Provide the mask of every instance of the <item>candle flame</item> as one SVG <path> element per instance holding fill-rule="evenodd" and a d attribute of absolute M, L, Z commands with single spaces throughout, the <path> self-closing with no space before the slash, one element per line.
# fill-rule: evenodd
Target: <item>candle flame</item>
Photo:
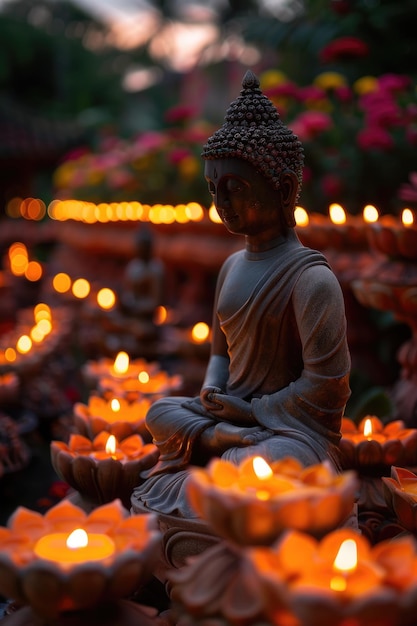
<path fill-rule="evenodd" d="M 303 227 L 308 225 L 309 223 L 309 217 L 307 212 L 303 207 L 299 206 L 295 207 L 294 216 L 296 223 L 296 225 L 299 226 Z"/>
<path fill-rule="evenodd" d="M 138 376 L 138 380 L 140 383 L 144 383 L 144 384 L 149 382 L 150 377 L 147 371 L 143 370 L 144 371 L 139 372 Z"/>
<path fill-rule="evenodd" d="M 371 205 L 366 205 L 363 210 L 363 218 L 365 222 L 369 223 L 373 223 L 377 221 L 379 217 L 379 213 L 375 206 Z"/>
<path fill-rule="evenodd" d="M 113 367 L 115 372 L 119 374 L 123 374 L 127 372 L 129 367 L 129 357 L 127 353 L 122 351 L 117 354 L 117 355 L 114 362 L 114 366 Z"/>
<path fill-rule="evenodd" d="M 75 549 L 84 547 L 88 545 L 88 537 L 87 533 L 84 529 L 78 528 L 71 532 L 66 541 L 67 547 L 71 549 Z"/>
<path fill-rule="evenodd" d="M 345 223 L 346 221 L 346 216 L 345 212 L 343 208 L 340 204 L 334 203 L 330 205 L 329 209 L 329 213 L 331 221 L 335 224 L 339 224 L 340 225 Z"/>
<path fill-rule="evenodd" d="M 256 456 L 253 460 L 253 468 L 256 475 L 260 480 L 266 480 L 273 475 L 273 471 L 269 464 L 260 456 Z"/>
<path fill-rule="evenodd" d="M 119 401 L 117 398 L 113 398 L 111 401 L 110 405 L 113 412 L 117 412 L 120 411 L 121 406 Z"/>
<path fill-rule="evenodd" d="M 356 569 L 357 565 L 357 545 L 354 539 L 347 539 L 342 542 L 333 564 L 334 569 L 339 572 L 344 573 L 352 572 Z"/>
<path fill-rule="evenodd" d="M 402 213 L 402 221 L 403 225 L 407 227 L 412 225 L 414 221 L 413 214 L 411 210 L 407 208 L 405 208 Z"/>
<path fill-rule="evenodd" d="M 372 422 L 370 418 L 367 418 L 365 421 L 364 426 L 363 433 L 365 437 L 371 438 L 372 436 Z"/>
<path fill-rule="evenodd" d="M 113 455 L 115 454 L 117 445 L 116 439 L 114 435 L 109 435 L 109 436 L 106 443 L 105 448 L 106 453 Z"/>

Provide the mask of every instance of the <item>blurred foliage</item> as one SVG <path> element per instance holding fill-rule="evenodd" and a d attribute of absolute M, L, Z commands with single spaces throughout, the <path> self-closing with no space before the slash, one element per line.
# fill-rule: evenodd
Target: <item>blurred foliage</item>
<path fill-rule="evenodd" d="M 24 104 L 27 109 L 49 118 L 63 119 L 81 117 L 85 120 L 101 123 L 121 113 L 125 97 L 121 83 L 121 68 L 123 64 L 123 54 L 107 46 L 94 51 L 94 41 L 104 37 L 104 28 L 85 13 L 70 2 L 43 0 L 34 4 L 29 0 L 15 0 L 3 6 L 0 15 L 0 94 L 7 94 L 8 98 Z"/>

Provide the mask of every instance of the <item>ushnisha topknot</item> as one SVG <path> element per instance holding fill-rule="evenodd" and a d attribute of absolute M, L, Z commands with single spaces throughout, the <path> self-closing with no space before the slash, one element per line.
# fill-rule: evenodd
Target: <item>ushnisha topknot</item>
<path fill-rule="evenodd" d="M 226 113 L 224 124 L 207 140 L 201 155 L 203 159 L 236 158 L 244 159 L 251 163 L 259 173 L 267 179 L 276 190 L 280 185 L 280 174 L 286 170 L 291 170 L 296 174 L 299 182 L 299 191 L 301 190 L 304 155 L 303 147 L 297 136 L 281 121 L 278 111 L 272 102 L 261 92 L 259 80 L 252 71 L 248 69 L 242 81 L 242 90 L 236 100 L 231 103 Z"/>

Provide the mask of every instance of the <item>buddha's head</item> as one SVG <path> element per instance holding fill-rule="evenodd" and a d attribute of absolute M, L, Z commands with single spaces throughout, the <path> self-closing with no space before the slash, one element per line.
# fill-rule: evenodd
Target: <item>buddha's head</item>
<path fill-rule="evenodd" d="M 293 177 L 295 190 L 291 202 L 287 202 L 283 208 L 286 227 L 295 227 L 294 208 L 301 191 L 304 154 L 302 145 L 295 134 L 283 123 L 275 106 L 261 91 L 259 81 L 252 71 L 248 70 L 243 79 L 241 92 L 237 99 L 231 103 L 227 111 L 223 125 L 209 138 L 203 148 L 202 157 L 205 160 L 235 159 L 247 162 L 266 182 L 272 192 L 281 192 L 284 180 L 288 181 L 289 177 Z"/>

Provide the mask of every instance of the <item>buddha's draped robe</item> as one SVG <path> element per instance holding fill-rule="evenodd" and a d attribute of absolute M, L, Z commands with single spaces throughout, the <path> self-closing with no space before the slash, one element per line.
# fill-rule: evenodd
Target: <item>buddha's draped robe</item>
<path fill-rule="evenodd" d="M 215 304 L 221 328 L 226 337 L 230 362 L 226 393 L 251 401 L 252 411 L 262 433 L 259 441 L 253 445 L 233 446 L 222 454 L 222 458 L 238 463 L 246 457 L 258 454 L 270 461 L 292 455 L 307 466 L 328 459 L 338 468 L 338 442 L 340 438 L 340 423 L 349 394 L 350 359 L 346 339 L 346 322 L 343 297 L 339 283 L 322 254 L 302 246 L 297 235 L 293 233 L 276 247 L 263 253 L 254 254 L 243 250 L 232 255 L 225 262 L 219 275 Z M 216 422 L 197 398 L 172 397 L 160 400 L 151 407 L 147 416 L 147 425 L 160 452 L 159 460 L 146 481 L 133 493 L 148 507 L 162 512 L 191 516 L 192 512 L 184 501 L 184 482 L 187 476 L 187 466 L 197 461 L 191 457 L 195 440 L 204 429 Z"/>

